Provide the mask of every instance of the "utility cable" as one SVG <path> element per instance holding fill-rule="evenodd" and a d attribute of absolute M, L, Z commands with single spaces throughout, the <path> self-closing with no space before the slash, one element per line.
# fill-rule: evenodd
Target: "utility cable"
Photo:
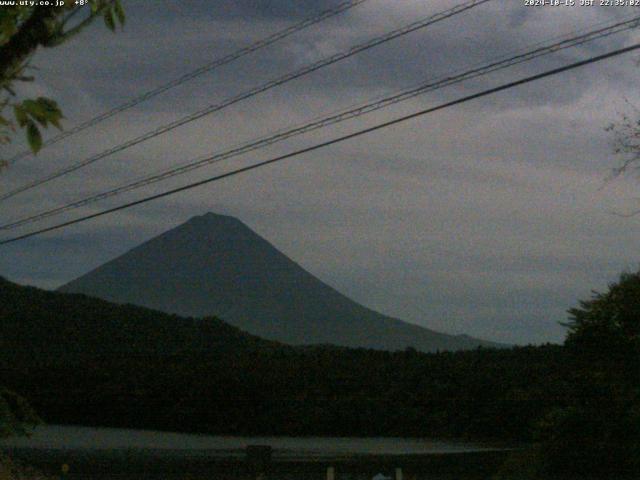
<path fill-rule="evenodd" d="M 260 149 L 292 137 L 296 136 L 364 115 L 429 92 L 482 76 L 565 49 L 577 46 L 637 27 L 640 21 L 640 15 L 627 20 L 577 36 L 498 60 L 483 66 L 465 71 L 459 74 L 452 74 L 435 81 L 428 81 L 414 88 L 362 105 L 286 130 L 281 131 L 261 139 L 246 143 L 223 152 L 200 157 L 185 164 L 165 170 L 155 174 L 141 178 L 110 190 L 68 203 L 62 206 L 16 220 L 0 226 L 0 230 L 9 230 L 75 209 L 179 175 L 184 174 L 199 168 Z"/>
<path fill-rule="evenodd" d="M 227 55 L 214 60 L 181 76 L 144 93 L 69 129 L 62 132 L 44 142 L 41 150 L 71 136 L 83 131 L 156 96 L 217 68 L 230 63 L 249 54 L 273 44 L 297 32 L 342 13 L 369 0 L 352 0 L 343 2 L 334 8 L 325 10 L 316 15 L 277 32 Z M 32 151 L 27 149 L 11 157 L 6 163 L 11 164 L 21 159 L 31 155 Z"/>
<path fill-rule="evenodd" d="M 76 224 L 165 197 L 200 186 L 260 168 L 294 157 L 370 133 L 435 112 L 532 82 L 614 57 L 640 49 L 640 42 L 636 44 L 550 70 L 514 81 L 432 107 L 385 122 L 345 135 L 266 160 L 192 183 L 98 212 L 0 241 L 0 245 L 4 245 Z"/>
<path fill-rule="evenodd" d="M 444 20 L 492 0 L 470 0 L 445 11 L 433 15 L 382 35 L 362 44 L 357 45 L 347 50 L 328 57 L 302 68 L 223 101 L 222 103 L 212 105 L 118 145 L 108 149 L 98 154 L 54 172 L 40 179 L 30 182 L 8 192 L 0 195 L 0 201 L 2 201 L 78 170 L 97 161 L 168 132 L 189 123 L 281 85 L 347 58 L 402 36 Z"/>

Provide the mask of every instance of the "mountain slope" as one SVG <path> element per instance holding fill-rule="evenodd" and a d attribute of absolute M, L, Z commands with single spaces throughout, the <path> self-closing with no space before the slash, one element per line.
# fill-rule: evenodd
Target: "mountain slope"
<path fill-rule="evenodd" d="M 237 219 L 210 213 L 193 219 L 152 239 L 60 288 L 62 292 L 82 293 L 118 303 L 130 303 L 184 316 L 200 316 L 215 315 L 244 330 L 264 338 L 294 344 L 328 343 L 345 346 L 395 350 L 411 346 L 424 351 L 468 349 L 491 344 L 466 336 L 452 336 L 436 332 L 379 314 L 347 298 L 306 271 Z"/>

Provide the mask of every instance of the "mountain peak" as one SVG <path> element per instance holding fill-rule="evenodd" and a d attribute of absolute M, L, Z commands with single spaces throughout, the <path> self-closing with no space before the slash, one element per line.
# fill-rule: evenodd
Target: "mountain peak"
<path fill-rule="evenodd" d="M 208 212 L 201 215 L 198 215 L 190 218 L 186 223 L 204 223 L 213 224 L 236 223 L 243 223 L 235 217 L 229 215 L 219 214 L 211 212 Z"/>
<path fill-rule="evenodd" d="M 61 288 L 64 292 L 82 293 L 117 303 L 129 303 L 189 317 L 216 316 L 241 329 L 264 338 L 294 344 L 332 344 L 351 347 L 363 347 L 387 350 L 399 350 L 411 347 L 424 351 L 465 349 L 490 344 L 470 337 L 458 337 L 436 332 L 383 315 L 367 308 L 346 297 L 305 270 L 235 217 L 209 212 L 198 216 L 148 241 Z"/>

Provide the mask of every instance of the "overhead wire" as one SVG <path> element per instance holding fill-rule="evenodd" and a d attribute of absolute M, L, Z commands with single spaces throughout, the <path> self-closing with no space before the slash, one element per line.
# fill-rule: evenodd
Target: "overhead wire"
<path fill-rule="evenodd" d="M 37 235 L 66 227 L 162 198 L 184 191 L 260 168 L 294 157 L 339 143 L 432 113 L 480 98 L 536 81 L 552 76 L 640 49 L 640 42 L 630 46 L 618 49 L 596 56 L 513 81 L 488 89 L 406 115 L 363 129 L 325 141 L 250 165 L 217 175 L 166 191 L 71 220 L 0 241 L 0 246 L 26 239 Z"/>
<path fill-rule="evenodd" d="M 640 24 L 640 15 L 590 31 L 581 35 L 565 38 L 557 42 L 540 46 L 524 52 L 502 57 L 485 65 L 424 82 L 417 86 L 389 96 L 336 113 L 290 129 L 280 131 L 266 137 L 243 144 L 222 152 L 199 157 L 185 164 L 165 170 L 136 180 L 107 191 L 65 204 L 61 206 L 0 225 L 0 230 L 10 230 L 72 210 L 179 175 L 184 174 L 199 168 L 260 149 L 283 140 L 367 114 L 426 93 L 478 77 L 566 49 L 571 48 L 635 28 Z"/>
<path fill-rule="evenodd" d="M 62 132 L 43 142 L 41 150 L 98 124 L 114 116 L 169 90 L 222 66 L 230 63 L 256 51 L 271 45 L 304 29 L 338 15 L 369 0 L 349 0 L 341 3 L 333 8 L 324 10 L 316 15 L 305 19 L 300 22 L 283 29 L 238 50 L 212 61 L 168 82 L 158 86 L 69 129 Z M 9 158 L 6 164 L 12 164 L 32 154 L 32 150 L 26 149 Z"/>
<path fill-rule="evenodd" d="M 65 167 L 39 179 L 30 182 L 0 195 L 0 201 L 3 201 L 85 167 L 111 155 L 122 151 L 163 134 L 242 101 L 303 76 L 377 46 L 449 18 L 493 0 L 469 0 L 451 8 L 411 23 L 365 42 L 354 46 L 345 51 L 330 56 L 230 98 L 218 104 L 211 105 L 146 133 L 133 139 L 110 148 L 98 154 Z"/>

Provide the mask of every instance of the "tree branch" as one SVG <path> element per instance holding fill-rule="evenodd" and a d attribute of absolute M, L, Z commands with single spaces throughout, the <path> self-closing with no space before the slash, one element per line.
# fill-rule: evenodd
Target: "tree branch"
<path fill-rule="evenodd" d="M 11 37 L 9 41 L 0 47 L 0 78 L 6 81 L 18 73 L 24 66 L 25 61 L 29 55 L 33 53 L 39 46 L 45 44 L 50 37 L 51 33 L 51 24 L 62 11 L 59 7 L 49 6 L 43 6 L 34 9 L 32 15 L 24 22 L 16 33 Z"/>

